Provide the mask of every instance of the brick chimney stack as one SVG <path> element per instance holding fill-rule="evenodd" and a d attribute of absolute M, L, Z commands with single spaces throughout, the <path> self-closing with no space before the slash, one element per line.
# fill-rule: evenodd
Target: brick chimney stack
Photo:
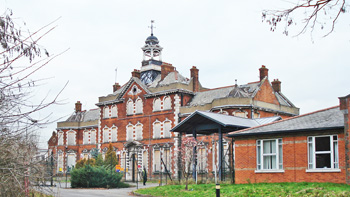
<path fill-rule="evenodd" d="M 281 92 L 281 81 L 277 80 L 279 79 L 273 79 L 275 80 L 270 83 L 272 83 L 272 87 L 275 92 Z"/>
<path fill-rule="evenodd" d="M 190 69 L 191 77 L 193 80 L 193 90 L 194 92 L 198 92 L 199 90 L 199 79 L 198 75 L 199 69 L 196 68 L 196 66 L 194 66 Z"/>
<path fill-rule="evenodd" d="M 121 86 L 120 87 L 119 83 L 115 83 L 113 86 L 113 92 L 117 91 Z"/>
<path fill-rule="evenodd" d="M 75 104 L 75 111 L 77 112 L 81 112 L 82 110 L 82 103 L 79 102 L 81 101 L 77 101 Z"/>
<path fill-rule="evenodd" d="M 350 125 L 349 127 L 350 121 L 350 113 L 349 115 L 350 107 L 350 94 L 348 95 L 343 97 L 339 97 L 340 105 L 340 110 L 343 112 L 344 116 L 344 126 L 345 144 L 345 159 L 346 183 L 349 184 L 350 184 L 350 170 L 349 172 L 350 166 Z"/>
<path fill-rule="evenodd" d="M 161 66 L 161 80 L 163 80 L 170 72 L 174 72 L 175 71 L 175 67 L 172 66 L 172 64 L 170 64 L 163 62 L 163 64 Z"/>
<path fill-rule="evenodd" d="M 262 81 L 266 76 L 268 79 L 268 70 L 263 64 L 262 67 L 259 69 L 260 73 L 260 81 Z"/>
<path fill-rule="evenodd" d="M 132 73 L 132 77 L 135 77 L 140 79 L 140 74 L 141 74 L 140 70 L 134 69 L 134 71 L 132 71 L 131 75 Z"/>

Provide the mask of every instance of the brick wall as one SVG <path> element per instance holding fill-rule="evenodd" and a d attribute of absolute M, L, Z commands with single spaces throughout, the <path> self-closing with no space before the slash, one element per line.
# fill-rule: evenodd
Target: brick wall
<path fill-rule="evenodd" d="M 338 130 L 330 133 L 318 132 L 320 133 L 310 133 L 306 135 L 272 136 L 267 136 L 260 139 L 271 139 L 282 138 L 283 142 L 283 166 L 284 172 L 280 173 L 256 173 L 256 142 L 256 138 L 235 138 L 235 181 L 239 184 L 245 183 L 272 182 L 324 182 L 345 183 L 345 152 L 344 135 L 342 130 Z M 329 134 L 338 134 L 338 139 L 339 161 L 340 172 L 305 172 L 308 168 L 308 163 L 307 136 L 327 135 Z"/>

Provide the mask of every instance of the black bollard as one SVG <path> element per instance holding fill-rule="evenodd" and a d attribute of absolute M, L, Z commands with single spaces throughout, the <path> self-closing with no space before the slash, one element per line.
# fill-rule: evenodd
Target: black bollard
<path fill-rule="evenodd" d="M 216 184 L 216 197 L 220 197 L 220 184 Z"/>

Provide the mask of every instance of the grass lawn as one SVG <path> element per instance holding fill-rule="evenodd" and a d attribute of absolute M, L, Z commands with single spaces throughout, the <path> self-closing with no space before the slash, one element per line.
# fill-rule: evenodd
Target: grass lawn
<path fill-rule="evenodd" d="M 246 184 L 221 184 L 220 196 L 350 196 L 350 186 L 345 184 L 323 183 L 311 183 L 304 182 L 300 183 L 268 183 Z M 135 191 L 135 193 L 156 196 L 216 196 L 215 184 L 199 184 L 197 185 L 193 184 L 189 185 L 189 189 L 187 192 L 185 189 L 185 185 L 169 185 L 157 187 L 141 189 Z"/>

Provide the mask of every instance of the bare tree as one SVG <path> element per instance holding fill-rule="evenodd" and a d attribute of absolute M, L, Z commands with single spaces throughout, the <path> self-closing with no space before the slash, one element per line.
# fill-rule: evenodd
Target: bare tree
<path fill-rule="evenodd" d="M 48 33 L 54 29 L 52 23 L 34 32 L 24 32 L 14 24 L 12 10 L 8 10 L 2 15 L 0 15 L 0 153 L 0 196 L 27 196 L 29 192 L 45 176 L 45 168 L 35 157 L 38 147 L 37 145 L 38 141 L 37 130 L 51 121 L 47 118 L 37 119 L 37 112 L 52 105 L 57 103 L 57 98 L 60 92 L 52 100 L 46 101 L 47 99 L 43 98 L 37 103 L 33 103 L 33 91 L 40 79 L 35 80 L 31 78 L 34 73 L 48 64 L 49 62 L 60 54 L 50 57 L 48 52 L 43 48 L 38 45 L 38 41 Z M 43 52 L 46 57 L 41 57 Z"/>
<path fill-rule="evenodd" d="M 198 146 L 197 145 L 197 142 L 195 138 L 191 137 L 187 137 L 182 141 L 181 150 L 180 148 L 181 154 L 181 166 L 183 177 L 185 178 L 186 184 L 185 190 L 188 190 L 188 181 L 189 177 L 193 174 L 190 172 L 192 172 L 191 168 L 195 158 L 194 147 Z"/>
<path fill-rule="evenodd" d="M 262 12 L 262 20 L 266 22 L 270 25 L 270 30 L 275 31 L 278 24 L 282 24 L 284 29 L 283 34 L 288 35 L 289 33 L 289 29 L 292 25 L 296 25 L 302 23 L 302 28 L 297 35 L 304 33 L 310 28 L 312 32 L 318 25 L 323 31 L 325 29 L 327 32 L 324 36 L 328 35 L 334 31 L 335 25 L 341 14 L 346 12 L 347 5 L 345 0 L 301 0 L 295 2 L 291 7 L 283 10 L 266 10 Z M 296 19 L 299 13 L 304 15 L 303 19 Z"/>

